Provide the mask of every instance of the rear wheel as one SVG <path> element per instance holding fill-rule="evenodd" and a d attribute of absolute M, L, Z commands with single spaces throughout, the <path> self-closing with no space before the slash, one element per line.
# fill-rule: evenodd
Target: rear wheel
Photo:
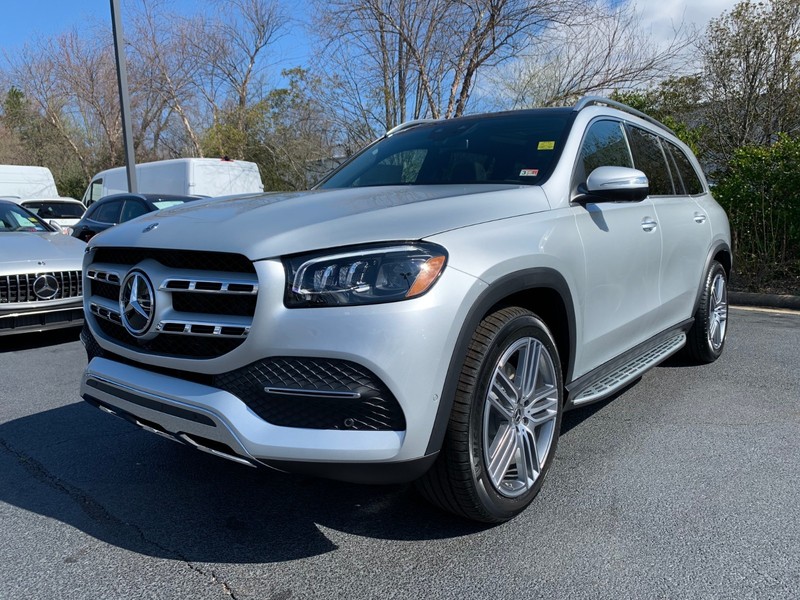
<path fill-rule="evenodd" d="M 473 520 L 496 523 L 508 520 L 528 506 L 540 489 L 556 448 L 561 420 L 563 391 L 561 368 L 556 345 L 546 325 L 531 312 L 516 306 L 497 311 L 485 318 L 474 333 L 460 377 L 452 414 L 441 452 L 435 464 L 417 484 L 425 498 L 445 509 Z"/>
<path fill-rule="evenodd" d="M 727 331 L 728 311 L 727 288 L 727 276 L 725 270 L 719 262 L 713 261 L 709 267 L 705 277 L 703 290 L 695 317 L 695 321 L 687 336 L 686 352 L 691 359 L 700 364 L 706 364 L 715 361 L 721 354 L 724 347 Z"/>

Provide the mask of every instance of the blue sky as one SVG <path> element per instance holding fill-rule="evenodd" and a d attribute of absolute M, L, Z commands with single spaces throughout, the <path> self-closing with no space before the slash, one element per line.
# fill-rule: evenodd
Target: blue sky
<path fill-rule="evenodd" d="M 111 25 L 110 0 L 0 0 L 0 61 L 4 52 L 12 54 L 26 43 L 33 41 L 42 36 L 50 37 L 87 24 L 107 24 L 110 31 Z M 289 31 L 277 44 L 276 51 L 279 55 L 278 68 L 289 68 L 307 63 L 307 56 L 310 51 L 302 19 L 303 12 L 307 4 L 290 0 L 282 3 L 292 11 Z M 174 12 L 189 14 L 196 12 L 200 3 L 193 0 L 171 0 L 168 4 Z M 125 29 L 125 0 L 121 0 L 123 21 L 123 32 Z"/>

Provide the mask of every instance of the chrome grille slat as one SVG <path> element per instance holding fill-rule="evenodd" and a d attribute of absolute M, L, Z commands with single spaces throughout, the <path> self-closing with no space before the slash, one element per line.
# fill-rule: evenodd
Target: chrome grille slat
<path fill-rule="evenodd" d="M 122 280 L 118 272 L 99 269 L 91 269 L 87 271 L 87 277 L 91 280 L 101 281 L 119 285 Z"/>
<path fill-rule="evenodd" d="M 258 283 L 251 280 L 235 279 L 207 278 L 174 278 L 170 277 L 162 281 L 159 287 L 160 290 L 169 291 L 191 292 L 215 294 L 248 295 L 256 295 L 258 291 Z M 250 288 L 241 290 L 231 289 L 232 286 L 240 286 L 243 288 Z M 210 287 L 219 285 L 219 289 L 214 289 Z"/>
<path fill-rule="evenodd" d="M 4 305 L 9 304 L 43 302 L 81 297 L 82 293 L 81 276 L 80 271 L 42 271 L 34 273 L 11 274 L 0 277 L 0 304 Z M 49 300 L 43 300 L 36 297 L 32 286 L 39 275 L 53 275 L 59 284 L 59 290 L 55 297 Z"/>
<path fill-rule="evenodd" d="M 121 318 L 119 312 L 109 308 L 109 307 L 100 305 L 95 303 L 90 303 L 90 310 L 94 315 L 116 324 L 121 324 Z"/>
<path fill-rule="evenodd" d="M 205 337 L 246 338 L 250 330 L 250 326 L 246 325 L 227 323 L 218 323 L 203 321 L 191 321 L 165 320 L 159 322 L 156 328 L 159 331 L 172 335 L 187 335 Z M 212 332 L 201 332 L 198 328 L 213 328 Z M 230 330 L 242 330 L 237 333 L 231 332 Z"/>

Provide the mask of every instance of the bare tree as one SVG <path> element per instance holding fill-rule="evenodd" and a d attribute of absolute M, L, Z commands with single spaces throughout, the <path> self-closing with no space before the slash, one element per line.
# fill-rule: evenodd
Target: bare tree
<path fill-rule="evenodd" d="M 192 50 L 188 35 L 180 18 L 166 10 L 164 1 L 152 0 L 143 2 L 133 14 L 131 32 L 128 42 L 141 67 L 138 72 L 146 80 L 141 82 L 141 89 L 157 94 L 161 101 L 161 110 L 176 113 L 186 135 L 189 155 L 203 156 L 199 130 L 204 113 L 197 103 L 197 84 L 202 66 L 197 56 Z M 164 127 L 168 126 L 170 119 L 166 118 L 153 132 L 154 138 L 152 145 L 157 151 Z M 171 148 L 176 154 L 182 154 L 185 148 Z"/>
<path fill-rule="evenodd" d="M 613 90 L 646 86 L 659 81 L 679 71 L 683 62 L 682 55 L 691 43 L 691 30 L 680 26 L 670 41 L 661 48 L 649 41 L 649 32 L 642 28 L 640 18 L 632 4 L 621 4 L 611 8 L 606 2 L 596 2 L 587 6 L 580 19 L 573 19 L 569 24 L 556 24 L 537 37 L 530 47 L 530 52 L 493 74 L 492 81 L 500 104 L 514 108 L 568 104 L 585 95 L 593 93 L 609 93 Z"/>
<path fill-rule="evenodd" d="M 331 77 L 332 83 L 340 85 L 340 95 L 357 99 L 349 108 L 361 113 L 357 121 L 369 124 L 369 128 L 377 130 L 388 128 L 407 118 L 459 116 L 465 112 L 480 72 L 516 55 L 530 44 L 544 27 L 556 22 L 566 22 L 582 2 L 577 0 L 342 0 L 315 3 L 320 19 L 318 27 L 323 43 L 321 52 L 325 65 L 335 64 L 337 77 Z"/>
<path fill-rule="evenodd" d="M 741 2 L 731 11 L 709 23 L 706 38 L 698 45 L 704 62 L 704 79 L 706 86 L 704 118 L 709 125 L 711 150 L 719 164 L 725 164 L 735 148 L 748 144 L 762 145 L 776 142 L 779 133 L 797 134 L 800 129 L 800 3 L 796 0 L 769 0 L 759 3 Z"/>
<path fill-rule="evenodd" d="M 212 0 L 214 16 L 201 15 L 185 22 L 187 34 L 186 42 L 200 62 L 202 76 L 199 90 L 214 109 L 215 118 L 228 100 L 241 112 L 238 124 L 242 129 L 245 125 L 245 110 L 249 103 L 261 100 L 266 94 L 263 77 L 268 65 L 263 56 L 269 45 L 281 35 L 288 21 L 277 0 Z"/>
<path fill-rule="evenodd" d="M 10 68 L 9 77 L 35 104 L 44 116 L 63 137 L 81 164 L 88 179 L 99 154 L 105 154 L 107 160 L 119 154 L 121 147 L 121 132 L 117 90 L 112 52 L 108 52 L 110 40 L 84 39 L 74 30 L 53 39 L 46 39 L 25 47 L 12 58 L 7 57 Z"/>

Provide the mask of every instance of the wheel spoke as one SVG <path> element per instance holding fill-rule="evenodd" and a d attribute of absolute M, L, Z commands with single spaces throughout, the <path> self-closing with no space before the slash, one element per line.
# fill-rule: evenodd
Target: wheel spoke
<path fill-rule="evenodd" d="M 518 372 L 517 385 L 520 390 L 522 398 L 526 399 L 534 393 L 538 380 L 538 375 L 541 357 L 541 344 L 535 340 L 529 339 L 527 345 L 520 349 L 520 361 L 522 364 Z"/>
<path fill-rule="evenodd" d="M 555 418 L 557 413 L 558 399 L 556 393 L 556 387 L 550 386 L 546 390 L 541 393 L 535 402 L 531 403 L 526 410 L 526 415 L 532 424 L 532 426 L 539 425 Z"/>
<path fill-rule="evenodd" d="M 712 315 L 709 330 L 709 337 L 715 346 L 719 343 L 717 339 L 719 330 L 719 321 L 716 315 Z"/>
<path fill-rule="evenodd" d="M 507 420 L 511 420 L 519 398 L 519 393 L 515 384 L 506 374 L 503 366 L 497 366 L 488 396 L 491 405 L 499 411 Z"/>
<path fill-rule="evenodd" d="M 489 449 L 489 457 L 488 466 L 489 474 L 493 482 L 498 485 L 502 482 L 516 456 L 518 448 L 518 439 L 515 428 L 509 423 L 504 423 L 499 429 Z"/>
<path fill-rule="evenodd" d="M 535 435 L 531 430 L 521 425 L 517 430 L 519 448 L 520 448 L 519 456 L 517 460 L 517 471 L 519 479 L 523 484 L 527 486 L 529 482 L 534 481 L 540 472 L 540 465 L 537 448 Z"/>
<path fill-rule="evenodd" d="M 723 303 L 726 301 L 725 294 L 725 283 L 724 279 L 720 276 L 718 276 L 715 281 L 714 290 L 715 301 L 716 301 L 718 305 Z"/>

